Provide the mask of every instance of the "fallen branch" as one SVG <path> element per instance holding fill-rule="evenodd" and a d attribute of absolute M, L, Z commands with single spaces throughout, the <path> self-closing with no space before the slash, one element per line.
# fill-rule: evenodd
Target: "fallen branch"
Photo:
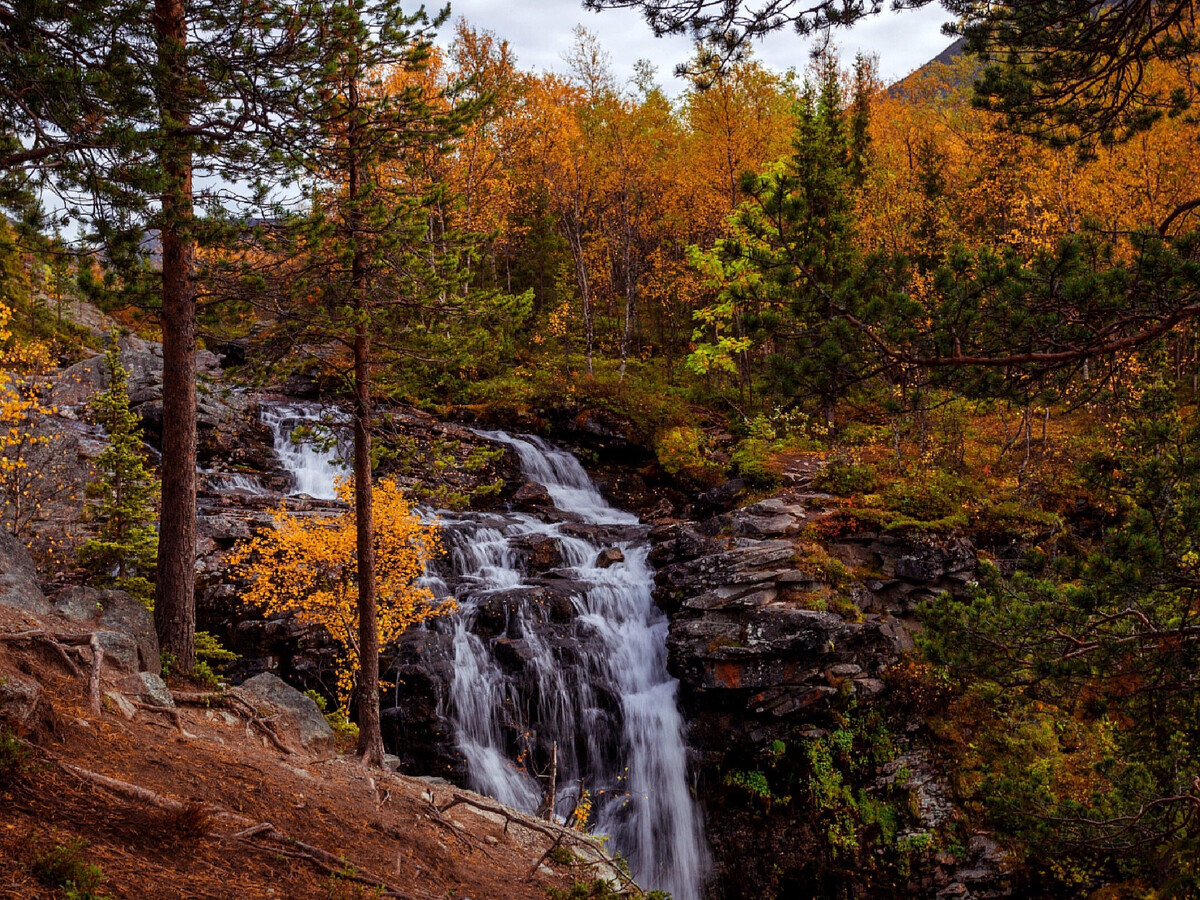
<path fill-rule="evenodd" d="M 510 823 L 550 838 L 558 845 L 565 842 L 585 846 L 599 854 L 601 859 L 585 864 L 591 866 L 599 866 L 607 863 L 607 867 L 622 883 L 622 890 L 632 891 L 638 896 L 644 896 L 644 892 L 608 855 L 589 835 L 552 823 L 539 821 L 528 816 L 516 814 L 506 807 L 461 793 L 454 793 L 450 802 L 435 808 L 440 815 L 458 805 L 465 805 L 503 817 L 506 822 L 505 830 Z"/>

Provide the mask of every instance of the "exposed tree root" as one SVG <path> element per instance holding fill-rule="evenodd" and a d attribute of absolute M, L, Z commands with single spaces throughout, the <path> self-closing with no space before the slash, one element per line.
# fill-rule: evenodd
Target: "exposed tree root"
<path fill-rule="evenodd" d="M 382 890 L 380 896 L 414 900 L 413 896 L 388 883 L 386 879 L 355 867 L 345 859 L 315 846 L 285 835 L 268 822 L 259 822 L 211 805 L 202 805 L 203 809 L 215 820 L 242 827 L 232 835 L 208 831 L 207 835 L 222 840 L 236 841 L 266 851 L 308 861 L 325 874 Z M 60 768 L 82 780 L 97 785 L 129 802 L 149 806 L 180 816 L 191 815 L 197 804 L 180 801 L 139 786 L 56 760 Z"/>
<path fill-rule="evenodd" d="M 66 646 L 74 646 L 91 644 L 92 634 L 77 635 L 52 633 L 42 629 L 34 629 L 25 631 L 0 634 L 0 642 L 37 642 L 45 644 L 53 650 L 70 673 L 75 677 L 82 677 L 83 673 L 79 667 L 66 652 Z"/>
<path fill-rule="evenodd" d="M 172 697 L 177 704 L 210 708 L 221 707 L 230 709 L 240 714 L 248 720 L 252 727 L 257 728 L 278 750 L 286 755 L 293 755 L 298 751 L 288 744 L 274 727 L 270 720 L 261 716 L 253 706 L 235 694 L 220 692 L 193 692 L 171 691 Z"/>

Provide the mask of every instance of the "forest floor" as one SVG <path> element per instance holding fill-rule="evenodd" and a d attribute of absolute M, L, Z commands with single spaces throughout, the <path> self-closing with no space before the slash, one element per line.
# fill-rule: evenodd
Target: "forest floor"
<path fill-rule="evenodd" d="M 79 898 L 332 898 L 395 896 L 421 900 L 545 900 L 548 891 L 596 878 L 594 865 L 553 862 L 548 852 L 557 842 L 530 817 L 508 817 L 453 801 L 457 798 L 493 803 L 459 789 L 362 767 L 351 756 L 322 760 L 277 750 L 243 721 L 219 710 L 180 707 L 178 720 L 143 708 L 130 721 L 106 704 L 98 717 L 88 709 L 87 679 L 72 675 L 50 645 L 0 641 L 0 679 L 37 680 L 44 698 L 38 722 L 17 745 L 23 760 L 15 775 L 0 781 L 0 898 L 70 897 Z M 0 606 L 0 634 L 26 630 L 40 623 L 25 614 Z M 72 767 L 152 791 L 145 802 L 74 771 Z M 97 866 L 104 876 L 93 892 L 78 890 L 88 879 L 80 866 Z M 65 887 L 75 866 L 80 877 L 74 893 Z M 559 847 L 553 859 L 568 857 Z"/>

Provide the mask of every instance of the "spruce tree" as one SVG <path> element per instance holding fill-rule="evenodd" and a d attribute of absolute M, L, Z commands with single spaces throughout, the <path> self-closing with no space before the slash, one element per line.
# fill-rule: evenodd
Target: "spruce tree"
<path fill-rule="evenodd" d="M 154 571 L 158 547 L 158 536 L 155 527 L 156 484 L 142 454 L 142 435 L 139 417 L 130 408 L 128 385 L 129 373 L 121 363 L 115 340 L 104 356 L 104 368 L 109 388 L 91 398 L 90 409 L 93 419 L 107 431 L 110 444 L 95 460 L 96 477 L 87 487 L 88 504 L 87 517 L 95 526 L 95 534 L 80 547 L 80 559 L 98 582 L 129 591 L 149 603 L 153 596 L 153 587 L 147 576 Z"/>

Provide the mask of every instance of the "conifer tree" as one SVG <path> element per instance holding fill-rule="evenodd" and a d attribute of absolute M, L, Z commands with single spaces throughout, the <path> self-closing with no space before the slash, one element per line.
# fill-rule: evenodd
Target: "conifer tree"
<path fill-rule="evenodd" d="M 80 547 L 80 559 L 99 581 L 126 590 L 149 603 L 153 597 L 153 588 L 147 576 L 154 571 L 159 538 L 155 527 L 157 490 L 153 475 L 146 466 L 142 451 L 142 436 L 139 418 L 130 408 L 128 385 L 129 374 L 122 364 L 115 340 L 104 355 L 104 369 L 109 388 L 91 398 L 90 411 L 96 422 L 104 427 L 110 444 L 95 460 L 96 478 L 87 486 L 88 518 L 96 524 L 96 533 Z"/>
<path fill-rule="evenodd" d="M 430 56 L 432 29 L 443 20 L 430 21 L 423 11 L 408 16 L 391 0 L 376 2 L 335 2 L 325 7 L 319 63 L 308 73 L 286 152 L 305 172 L 306 215 L 280 218 L 278 226 L 262 236 L 272 259 L 283 260 L 276 298 L 284 301 L 270 313 L 297 343 L 330 343 L 343 349 L 322 360 L 350 393 L 353 440 L 353 502 L 357 523 L 357 600 L 358 634 L 357 723 L 360 729 L 359 750 L 365 764 L 382 765 L 383 749 L 380 725 L 378 597 L 373 474 L 374 372 L 383 357 L 402 358 L 411 351 L 405 341 L 435 316 L 435 305 L 461 304 L 459 260 L 467 255 L 450 231 L 434 231 L 434 208 L 443 188 L 420 172 L 419 160 L 442 155 L 460 128 L 464 112 L 422 78 Z"/>

